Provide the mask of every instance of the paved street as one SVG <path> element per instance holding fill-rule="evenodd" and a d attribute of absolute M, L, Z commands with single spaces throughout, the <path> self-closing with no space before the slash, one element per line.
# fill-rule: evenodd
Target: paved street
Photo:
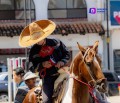
<path fill-rule="evenodd" d="M 114 96 L 106 98 L 108 99 L 109 103 L 120 103 L 120 96 Z M 9 103 L 7 102 L 0 102 L 1 103 Z"/>
<path fill-rule="evenodd" d="M 108 101 L 111 103 L 120 103 L 120 96 L 111 96 L 113 97 L 108 97 Z"/>

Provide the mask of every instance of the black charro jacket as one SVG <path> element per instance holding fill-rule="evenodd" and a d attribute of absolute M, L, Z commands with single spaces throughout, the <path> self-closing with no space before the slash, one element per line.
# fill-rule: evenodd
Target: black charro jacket
<path fill-rule="evenodd" d="M 65 65 L 67 62 L 68 64 L 68 62 L 70 58 L 70 53 L 64 44 L 59 40 L 46 38 L 46 46 L 49 46 L 54 48 L 54 50 L 52 54 L 48 56 L 44 57 L 41 57 L 39 54 L 39 53 L 41 50 L 42 46 L 36 44 L 32 46 L 31 50 L 30 48 L 29 58 L 29 62 L 32 62 L 33 63 L 33 67 L 38 69 L 38 73 L 39 72 L 43 69 L 44 69 L 42 66 L 42 62 L 50 60 L 51 57 L 53 61 L 54 60 L 56 64 L 58 61 L 63 61 Z M 49 76 L 57 73 L 58 67 L 57 69 L 54 65 L 51 67 L 52 68 L 46 69 L 46 76 Z"/>

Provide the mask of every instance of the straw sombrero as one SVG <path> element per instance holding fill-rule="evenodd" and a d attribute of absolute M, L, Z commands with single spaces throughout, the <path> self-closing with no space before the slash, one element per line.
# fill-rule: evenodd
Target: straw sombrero
<path fill-rule="evenodd" d="M 27 47 L 37 43 L 38 42 L 44 39 L 48 36 L 54 31 L 56 26 L 54 22 L 50 20 L 38 20 L 40 21 L 36 21 L 31 23 L 23 29 L 22 33 L 20 34 L 19 41 L 19 45 L 22 47 Z"/>

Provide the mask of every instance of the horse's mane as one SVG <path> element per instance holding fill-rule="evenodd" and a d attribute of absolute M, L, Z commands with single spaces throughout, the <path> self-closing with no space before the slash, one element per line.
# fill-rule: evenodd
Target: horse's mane
<path fill-rule="evenodd" d="M 83 60 L 82 59 L 82 55 L 81 51 L 77 53 L 73 59 L 70 66 L 70 73 L 72 73 L 75 68 L 79 63 L 79 61 Z"/>

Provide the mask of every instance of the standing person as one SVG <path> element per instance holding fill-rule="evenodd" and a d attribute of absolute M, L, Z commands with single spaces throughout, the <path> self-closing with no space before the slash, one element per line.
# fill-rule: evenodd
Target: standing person
<path fill-rule="evenodd" d="M 27 85 L 29 90 L 30 90 L 36 87 L 36 78 L 39 77 L 30 71 L 28 72 L 24 75 L 24 80 L 26 84 Z M 31 102 L 34 101 L 32 97 L 33 93 L 31 91 L 29 92 L 28 90 L 28 92 L 24 99 L 22 103 L 28 103 L 29 100 L 29 103 L 33 103 Z"/>
<path fill-rule="evenodd" d="M 22 103 L 26 96 L 29 90 L 35 87 L 36 86 L 35 83 L 36 85 L 36 80 L 37 76 L 33 73 L 32 72 L 29 72 L 25 73 L 25 74 L 23 78 L 24 81 L 26 85 L 23 85 L 18 87 L 15 99 L 14 103 Z"/>
<path fill-rule="evenodd" d="M 19 41 L 20 46 L 25 47 L 33 45 L 30 51 L 29 58 L 29 62 L 31 62 L 33 63 L 34 71 L 38 71 L 40 75 L 43 79 L 43 90 L 42 94 L 43 98 L 43 103 L 52 103 L 52 97 L 53 93 L 54 83 L 58 76 L 58 72 L 57 74 L 58 69 L 66 65 L 68 62 L 70 58 L 70 54 L 68 50 L 64 44 L 59 40 L 54 39 L 46 38 L 48 36 L 54 31 L 56 26 L 55 23 L 49 20 L 39 20 L 41 21 L 36 21 L 30 24 L 26 27 L 25 28 L 22 32 L 20 36 Z"/>
<path fill-rule="evenodd" d="M 28 72 L 24 75 L 24 79 L 25 83 L 28 87 L 29 89 L 33 89 L 36 85 L 36 81 L 37 75 L 36 75 L 33 73 L 29 71 L 30 72 Z"/>
<path fill-rule="evenodd" d="M 16 81 L 14 82 L 18 84 L 18 87 L 23 86 L 25 86 L 25 84 L 23 80 L 23 77 L 25 73 L 23 68 L 19 67 L 15 69 L 13 69 L 13 80 Z"/>
<path fill-rule="evenodd" d="M 18 67 L 18 68 L 13 69 L 13 79 L 15 82 L 16 84 L 17 82 L 18 87 L 15 98 L 14 103 L 22 103 L 22 102 L 24 98 L 27 93 L 27 89 L 28 90 L 26 85 L 23 79 L 23 77 L 25 73 L 23 68 L 22 67 Z M 20 89 L 21 88 L 23 89 Z"/>

